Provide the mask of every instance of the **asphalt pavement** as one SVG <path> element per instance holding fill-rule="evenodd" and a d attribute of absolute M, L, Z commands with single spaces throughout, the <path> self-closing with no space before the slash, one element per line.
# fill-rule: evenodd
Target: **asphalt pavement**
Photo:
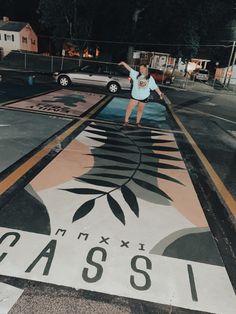
<path fill-rule="evenodd" d="M 41 77 L 33 86 L 28 86 L 25 78 L 17 83 L 13 79 L 0 83 L 0 103 L 1 155 L 5 157 L 0 161 L 1 175 L 0 243 L 3 247 L 3 253 L 0 257 L 0 298 L 0 312 L 13 314 L 26 313 L 62 314 L 67 313 L 174 313 L 178 314 L 209 313 L 234 314 L 236 278 L 235 266 L 236 260 L 235 219 L 222 192 L 218 190 L 215 178 L 206 166 L 206 160 L 220 178 L 229 195 L 235 198 L 236 111 L 234 96 L 218 95 L 162 88 L 171 103 L 170 108 L 153 95 L 145 111 L 142 129 L 120 128 L 130 92 L 123 92 L 112 98 L 105 89 L 76 86 L 63 91 L 49 80 L 46 85 Z M 10 244 L 6 242 L 7 237 L 15 237 Z M 182 129 L 176 118 L 183 124 Z M 201 154 L 203 162 L 197 153 Z"/>

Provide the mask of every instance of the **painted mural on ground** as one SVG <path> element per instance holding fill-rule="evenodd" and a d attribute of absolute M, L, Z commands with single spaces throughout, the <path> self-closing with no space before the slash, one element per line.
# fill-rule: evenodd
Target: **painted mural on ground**
<path fill-rule="evenodd" d="M 57 91 L 26 100 L 21 101 L 11 104 L 7 105 L 7 107 L 12 108 L 28 110 L 33 111 L 37 111 L 52 114 L 57 114 L 74 117 L 80 116 L 96 104 L 105 97 L 104 95 L 70 90 L 62 90 Z"/>
<path fill-rule="evenodd" d="M 142 125 L 151 127 L 162 128 L 166 129 L 169 128 L 168 117 L 167 112 L 164 105 L 153 101 L 151 101 L 145 104 L 145 108 L 142 119 Z M 96 118 L 98 119 L 117 122 L 118 123 L 123 123 L 126 109 L 127 108 L 128 100 L 123 98 L 114 97 L 112 101 L 98 114 Z M 136 122 L 135 116 L 136 118 L 136 108 L 135 108 L 130 118 L 131 124 Z"/>
<path fill-rule="evenodd" d="M 144 130 L 121 130 L 117 127 L 93 123 L 81 134 L 18 195 L 4 208 L 6 220 L 1 220 L 1 259 L 0 270 L 1 274 L 113 294 L 167 304 L 217 313 L 233 313 L 235 304 L 235 296 L 208 227 L 196 194 L 175 141 L 174 134 Z M 25 212 L 21 214 L 21 219 L 16 219 L 18 206 L 24 207 Z"/>
<path fill-rule="evenodd" d="M 62 151 L 56 158 L 1 210 L 0 233 L 0 274 L 4 275 L 111 294 L 214 313 L 234 314 L 236 306 L 236 301 L 234 292 L 209 228 L 194 188 L 172 132 L 144 129 L 122 129 L 119 125 L 91 122 L 89 126 Z"/>

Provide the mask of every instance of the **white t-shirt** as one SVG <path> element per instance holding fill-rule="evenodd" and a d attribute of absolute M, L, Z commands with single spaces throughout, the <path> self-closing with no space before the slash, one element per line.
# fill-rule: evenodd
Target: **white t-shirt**
<path fill-rule="evenodd" d="M 130 74 L 130 76 L 133 81 L 133 86 L 131 94 L 132 94 L 132 97 L 138 100 L 143 100 L 149 97 L 150 96 L 150 92 L 151 90 L 155 90 L 158 87 L 153 77 L 151 75 L 149 79 L 146 79 L 144 75 L 142 75 L 138 77 L 139 73 L 140 72 L 134 71 L 136 70 L 131 69 Z"/>

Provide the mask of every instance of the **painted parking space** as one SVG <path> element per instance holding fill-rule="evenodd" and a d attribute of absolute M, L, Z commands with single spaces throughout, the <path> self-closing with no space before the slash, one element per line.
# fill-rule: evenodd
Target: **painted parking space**
<path fill-rule="evenodd" d="M 32 98 L 20 101 L 14 103 L 6 104 L 6 107 L 14 109 L 36 112 L 44 113 L 52 115 L 52 114 L 69 117 L 79 117 L 89 110 L 105 97 L 104 95 L 100 94 L 69 90 L 62 90 L 64 89 L 45 94 Z"/>
<path fill-rule="evenodd" d="M 71 122 L 71 119 L 65 119 L 57 118 L 50 116 L 36 115 L 29 113 L 20 112 L 5 110 L 1 110 L 0 115 L 0 172 L 4 171 L 13 164 L 23 157 L 50 137 Z"/>
<path fill-rule="evenodd" d="M 0 230 L 1 241 L 0 273 L 4 275 L 111 294 L 212 313 L 234 313 L 236 306 L 235 295 L 205 217 L 174 136 L 171 132 L 145 129 L 123 129 L 118 125 L 105 124 L 98 121 L 91 123 L 42 171 L 23 189 L 18 192 L 7 205 L 1 209 Z M 151 118 L 157 128 L 170 128 L 166 120 L 166 115 L 158 111 L 157 106 Z M 110 118 L 119 115 L 120 106 L 114 101 L 108 105 Z M 106 109 L 97 116 L 104 121 Z"/>
<path fill-rule="evenodd" d="M 142 125 L 148 127 L 168 129 L 170 127 L 168 123 L 168 115 L 164 106 L 163 105 L 153 101 L 151 101 L 145 105 L 144 113 L 142 119 Z M 100 120 L 99 119 L 107 121 L 113 121 L 119 123 L 123 123 L 126 109 L 127 107 L 127 99 L 123 98 L 114 97 L 112 101 L 97 115 L 96 119 Z M 137 109 L 135 108 L 130 118 L 130 123 L 135 123 L 136 111 Z"/>

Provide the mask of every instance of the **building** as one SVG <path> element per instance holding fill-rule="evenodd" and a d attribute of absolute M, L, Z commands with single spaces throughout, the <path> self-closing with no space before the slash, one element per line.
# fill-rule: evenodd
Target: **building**
<path fill-rule="evenodd" d="M 219 81 L 223 84 L 225 83 L 227 85 L 236 85 L 236 63 L 233 67 L 231 66 L 230 68 L 224 67 L 226 68 L 217 68 L 215 74 L 215 79 Z"/>
<path fill-rule="evenodd" d="M 192 58 L 190 62 L 189 60 L 187 67 L 187 71 L 188 73 L 192 73 L 194 71 L 198 69 L 206 69 L 209 62 L 210 64 L 211 60 L 205 59 L 196 58 Z M 186 68 L 186 63 L 181 60 L 181 58 L 180 57 L 178 64 L 178 70 L 182 72 L 185 72 Z"/>
<path fill-rule="evenodd" d="M 38 52 L 38 40 L 37 36 L 30 25 L 25 22 L 20 22 L 10 21 L 8 17 L 3 17 L 3 20 L 0 20 L 0 57 L 5 56 L 13 50 L 16 50 L 32 52 Z"/>
<path fill-rule="evenodd" d="M 170 54 L 166 53 L 155 52 L 141 51 L 134 51 L 133 56 L 133 64 L 135 65 L 146 64 L 151 68 L 165 71 L 172 68 L 173 69 L 175 65 L 176 59 L 177 58 L 173 58 Z M 190 73 L 197 69 L 206 69 L 208 64 L 212 60 L 204 59 L 197 59 L 195 58 L 188 62 L 188 67 L 187 71 Z M 183 72 L 185 72 L 186 68 L 186 63 L 181 60 L 181 58 L 178 59 L 176 70 Z"/>
<path fill-rule="evenodd" d="M 168 67 L 173 67 L 175 63 L 175 58 L 171 57 L 170 54 L 166 53 L 155 52 L 141 51 L 134 51 L 133 56 L 133 64 L 136 65 L 144 64 L 149 65 L 150 68 L 156 69 L 163 70 Z"/>

